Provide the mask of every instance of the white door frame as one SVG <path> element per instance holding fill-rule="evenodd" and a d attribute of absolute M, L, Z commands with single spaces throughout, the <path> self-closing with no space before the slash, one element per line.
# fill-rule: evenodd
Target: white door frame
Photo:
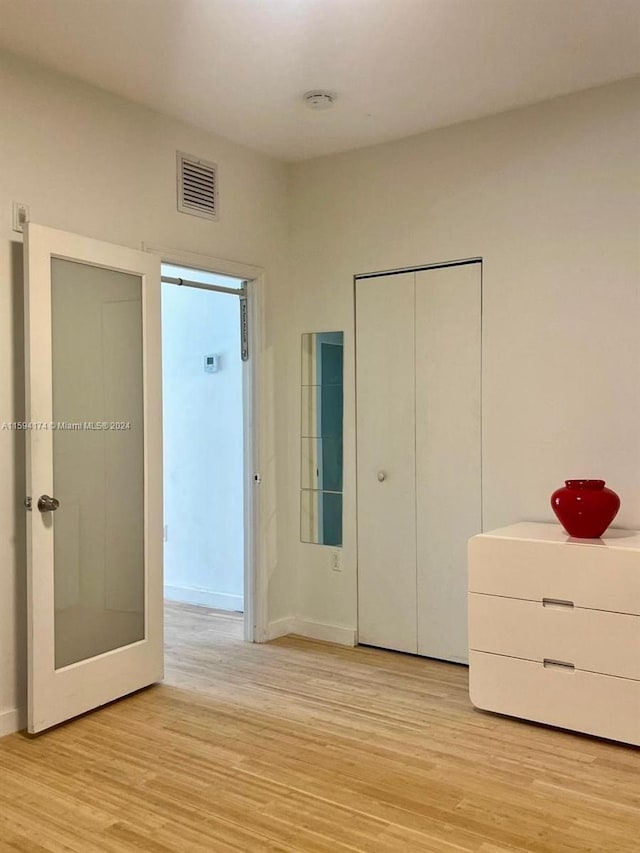
<path fill-rule="evenodd" d="M 264 642 L 267 638 L 267 594 L 265 550 L 261 529 L 261 519 L 266 517 L 263 510 L 264 490 L 255 479 L 257 474 L 261 479 L 261 436 L 266 435 L 262 425 L 261 388 L 261 375 L 265 320 L 264 303 L 265 274 L 263 268 L 198 253 L 142 243 L 143 249 L 160 256 L 162 263 L 231 276 L 245 281 L 249 319 L 249 360 L 243 363 L 244 467 L 245 474 L 244 509 L 244 639 L 249 642 Z"/>

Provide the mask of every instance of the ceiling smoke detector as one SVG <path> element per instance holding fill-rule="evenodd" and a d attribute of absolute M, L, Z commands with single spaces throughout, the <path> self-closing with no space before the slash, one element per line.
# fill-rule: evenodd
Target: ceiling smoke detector
<path fill-rule="evenodd" d="M 303 100 L 308 108 L 317 111 L 330 109 L 333 105 L 337 97 L 337 93 L 323 90 L 314 90 L 305 93 L 303 96 Z"/>

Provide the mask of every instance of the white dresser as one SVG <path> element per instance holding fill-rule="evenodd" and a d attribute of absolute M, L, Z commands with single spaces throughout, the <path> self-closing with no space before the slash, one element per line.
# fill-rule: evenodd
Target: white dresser
<path fill-rule="evenodd" d="M 640 532 L 612 529 L 600 540 L 571 539 L 558 524 L 521 523 L 472 537 L 469 542 L 469 629 L 470 697 L 475 707 L 633 744 L 640 745 Z"/>

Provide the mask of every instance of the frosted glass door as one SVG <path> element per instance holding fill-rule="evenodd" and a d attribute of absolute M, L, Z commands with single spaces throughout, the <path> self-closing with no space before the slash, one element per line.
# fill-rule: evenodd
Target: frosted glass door
<path fill-rule="evenodd" d="M 54 556 L 55 662 L 56 669 L 144 639 L 144 542 L 142 308 L 141 276 L 55 258 L 51 262 L 52 372 L 53 409 L 53 495 L 61 503 L 53 519 Z"/>
<path fill-rule="evenodd" d="M 31 509 L 28 513 L 30 635 L 29 650 L 29 729 L 36 732 L 153 682 L 162 676 L 161 449 L 159 326 L 160 274 L 158 260 L 146 254 L 29 224 L 25 243 L 27 256 L 28 451 L 27 476 Z"/>

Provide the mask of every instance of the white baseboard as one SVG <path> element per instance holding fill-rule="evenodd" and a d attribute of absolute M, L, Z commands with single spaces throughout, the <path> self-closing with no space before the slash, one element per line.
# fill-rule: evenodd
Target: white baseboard
<path fill-rule="evenodd" d="M 273 640 L 279 637 L 294 633 L 294 625 L 295 619 L 292 617 L 285 617 L 268 623 L 265 639 L 267 641 Z"/>
<path fill-rule="evenodd" d="M 0 737 L 25 729 L 27 724 L 26 715 L 26 709 L 21 708 L 0 712 Z"/>
<path fill-rule="evenodd" d="M 352 647 L 356 645 L 356 631 L 353 629 L 307 620 L 296 619 L 293 633 L 312 639 L 314 639 Z"/>
<path fill-rule="evenodd" d="M 267 641 L 289 634 L 295 634 L 308 638 L 352 647 L 356 645 L 356 630 L 339 626 L 291 617 L 286 617 L 269 623 L 267 631 Z"/>
<path fill-rule="evenodd" d="M 204 606 L 216 609 L 242 612 L 244 608 L 243 596 L 200 589 L 165 585 L 164 588 L 164 595 L 167 600 Z"/>

